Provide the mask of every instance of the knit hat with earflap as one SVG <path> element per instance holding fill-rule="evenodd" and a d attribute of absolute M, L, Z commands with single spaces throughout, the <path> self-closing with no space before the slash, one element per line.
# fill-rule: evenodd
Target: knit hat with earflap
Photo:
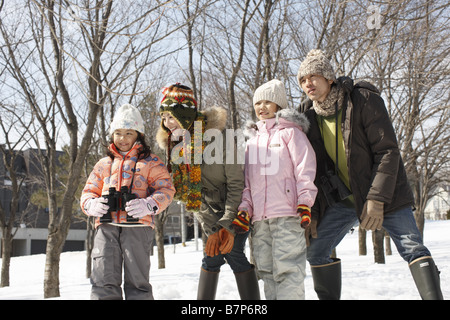
<path fill-rule="evenodd" d="M 300 86 L 302 78 L 306 76 L 311 74 L 318 75 L 322 76 L 328 80 L 336 80 L 335 72 L 329 60 L 323 51 L 319 49 L 312 49 L 307 55 L 304 61 L 302 62 L 298 71 L 297 79 Z"/>
<path fill-rule="evenodd" d="M 176 120 L 183 129 L 189 129 L 195 120 L 197 116 L 197 103 L 194 97 L 193 91 L 188 87 L 177 83 L 164 88 L 162 92 L 163 96 L 160 107 L 160 114 L 164 112 L 169 112 Z M 163 122 L 161 122 L 161 126 L 168 132 L 170 130 L 164 126 Z"/>
<path fill-rule="evenodd" d="M 285 88 L 283 84 L 280 80 L 274 79 L 257 88 L 254 94 L 253 99 L 253 105 L 260 101 L 265 100 L 272 102 L 276 104 L 283 109 L 288 107 L 288 103 Z"/>
<path fill-rule="evenodd" d="M 143 134 L 145 133 L 144 126 L 144 122 L 140 112 L 137 108 L 130 104 L 124 104 L 117 110 L 113 120 L 110 126 L 110 134 L 112 135 L 116 129 L 128 129 L 135 130 Z"/>

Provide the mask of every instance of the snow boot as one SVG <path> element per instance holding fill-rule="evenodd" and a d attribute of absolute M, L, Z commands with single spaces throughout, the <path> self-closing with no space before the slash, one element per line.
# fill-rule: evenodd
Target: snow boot
<path fill-rule="evenodd" d="M 260 294 L 257 276 L 256 275 L 255 266 L 254 268 L 253 264 L 250 270 L 238 273 L 234 273 L 239 293 L 241 300 L 260 300 Z"/>
<path fill-rule="evenodd" d="M 425 300 L 443 300 L 443 297 L 440 286 L 440 280 L 439 273 L 440 273 L 433 260 L 431 256 L 425 256 L 427 257 L 422 257 L 415 260 L 409 264 L 409 267 L 417 288 L 422 299 Z"/>
<path fill-rule="evenodd" d="M 219 275 L 219 271 L 215 272 L 208 271 L 201 268 L 201 271 L 199 280 L 198 289 L 197 300 L 214 300 L 215 298 L 218 282 Z"/>
<path fill-rule="evenodd" d="M 328 264 L 323 265 L 311 266 L 311 271 L 313 279 L 314 288 L 318 296 L 319 300 L 339 300 L 341 293 L 341 259 L 333 259 L 334 261 Z"/>

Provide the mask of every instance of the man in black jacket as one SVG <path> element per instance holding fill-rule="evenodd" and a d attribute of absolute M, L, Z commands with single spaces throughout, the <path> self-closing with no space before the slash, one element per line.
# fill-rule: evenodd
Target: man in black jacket
<path fill-rule="evenodd" d="M 316 153 L 317 163 L 317 171 L 315 183 L 319 190 L 312 212 L 312 222 L 306 234 L 309 245 L 307 255 L 311 268 L 315 289 L 319 299 L 339 299 L 341 288 L 341 271 L 340 260 L 330 258 L 332 251 L 359 219 L 360 226 L 367 230 L 380 230 L 383 226 L 390 235 L 403 259 L 409 263 L 410 269 L 422 299 L 443 299 L 440 287 L 439 273 L 429 251 L 424 245 L 416 225 L 412 210 L 414 199 L 409 185 L 393 127 L 383 101 L 376 89 L 368 83 L 355 84 L 348 76 L 336 79 L 334 71 L 329 61 L 321 50 L 311 50 L 300 66 L 297 77 L 299 85 L 309 98 L 301 104 L 301 109 L 309 119 L 311 124 L 308 137 Z"/>

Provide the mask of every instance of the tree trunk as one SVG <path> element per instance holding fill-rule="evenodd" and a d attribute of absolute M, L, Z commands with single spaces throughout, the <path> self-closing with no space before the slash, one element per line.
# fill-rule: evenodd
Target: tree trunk
<path fill-rule="evenodd" d="M 164 223 L 162 218 L 162 214 L 155 216 L 155 240 L 157 245 L 158 251 L 158 269 L 164 269 L 165 267 L 165 263 L 164 242 Z"/>
<path fill-rule="evenodd" d="M 366 235 L 368 233 L 363 228 L 359 227 L 358 233 L 359 239 L 359 254 L 360 256 L 364 256 L 367 255 Z"/>
<path fill-rule="evenodd" d="M 385 247 L 386 247 L 385 251 L 386 255 L 392 255 L 391 243 L 389 234 L 386 231 L 385 236 Z"/>
<path fill-rule="evenodd" d="M 64 242 L 65 237 L 62 237 L 59 232 L 53 232 L 49 234 L 47 241 L 46 256 L 45 268 L 44 281 L 44 298 L 60 297 L 59 284 L 59 268 L 60 256 Z"/>
<path fill-rule="evenodd" d="M 372 236 L 374 251 L 374 262 L 377 263 L 381 264 L 385 264 L 384 246 L 383 244 L 384 238 L 384 234 L 385 232 L 383 228 L 382 230 L 378 230 L 372 231 Z"/>
<path fill-rule="evenodd" d="M 244 6 L 243 12 L 243 16 L 241 21 L 240 36 L 240 47 L 238 56 L 238 60 L 233 68 L 233 71 L 229 81 L 229 90 L 228 99 L 229 107 L 231 112 L 232 120 L 232 129 L 238 129 L 239 123 L 239 113 L 238 113 L 236 100 L 235 91 L 236 80 L 239 72 L 240 72 L 245 50 L 245 31 L 251 18 L 252 18 L 253 14 L 254 13 L 250 14 L 249 20 L 246 20 L 249 8 L 250 1 L 246 0 Z"/>
<path fill-rule="evenodd" d="M 2 242 L 1 248 L 2 250 L 1 255 L 2 263 L 1 276 L 1 280 L 0 287 L 6 287 L 10 285 L 10 263 L 12 252 L 12 242 L 13 238 L 11 234 L 8 229 L 9 228 L 4 228 L 4 230 L 2 230 Z"/>
<path fill-rule="evenodd" d="M 422 237 L 423 239 L 424 235 L 424 223 L 425 225 L 424 213 L 419 206 L 415 212 L 414 211 L 414 215 L 416 222 L 416 224 L 419 230 Z"/>
<path fill-rule="evenodd" d="M 92 256 L 91 258 L 92 251 L 94 244 L 95 231 L 94 226 L 94 218 L 92 217 L 88 217 L 87 221 L 86 230 L 87 228 L 86 243 L 86 278 L 90 278 L 92 269 Z"/>

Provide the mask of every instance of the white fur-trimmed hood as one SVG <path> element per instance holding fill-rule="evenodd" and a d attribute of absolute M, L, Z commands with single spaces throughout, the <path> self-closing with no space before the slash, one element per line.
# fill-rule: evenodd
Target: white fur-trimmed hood
<path fill-rule="evenodd" d="M 310 125 L 309 121 L 304 114 L 294 109 L 282 109 L 276 113 L 275 121 L 275 125 L 279 125 L 283 127 L 290 127 L 294 126 L 299 127 L 306 134 L 309 130 Z M 249 138 L 255 136 L 258 130 L 258 124 L 261 125 L 262 121 L 257 122 L 251 121 L 253 120 L 249 120 L 245 123 L 244 130 L 244 135 Z"/>

